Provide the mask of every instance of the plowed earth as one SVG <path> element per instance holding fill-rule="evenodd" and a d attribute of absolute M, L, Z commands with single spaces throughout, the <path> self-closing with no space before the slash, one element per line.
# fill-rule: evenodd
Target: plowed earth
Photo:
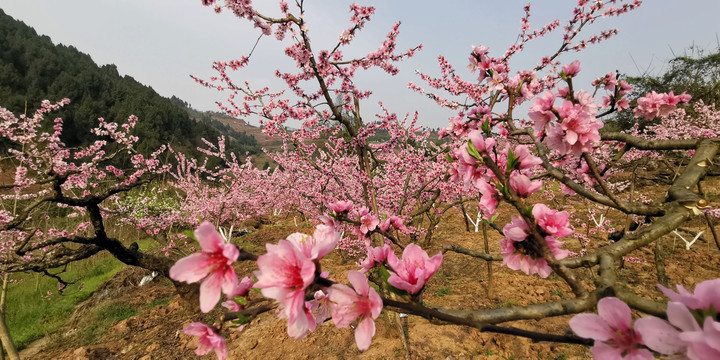
<path fill-rule="evenodd" d="M 194 359 L 197 340 L 182 333 L 181 328 L 191 321 L 214 322 L 220 313 L 202 314 L 175 294 L 167 279 L 156 280 L 142 287 L 136 286 L 144 273 L 136 269 L 126 269 L 78 307 L 69 324 L 60 331 L 33 344 L 22 353 L 24 359 Z M 231 359 L 406 359 L 406 352 L 401 331 L 394 317 L 382 316 L 376 321 L 377 329 L 370 349 L 362 353 L 357 350 L 352 329 L 338 329 L 330 322 L 323 324 L 305 339 L 297 341 L 286 335 L 286 320 L 277 318 L 272 311 L 260 315 L 241 331 L 229 328 L 230 323 L 225 323 L 222 332 L 228 340 Z M 488 297 L 488 276 L 486 263 L 482 260 L 455 253 L 447 252 L 439 272 L 429 282 L 423 299 L 427 306 L 474 310 L 557 301 L 574 296 L 568 286 L 554 274 L 546 279 L 525 275 L 494 263 L 491 293 Z M 407 323 L 410 357 L 416 359 L 589 359 L 589 351 L 584 346 L 533 342 L 527 339 L 482 332 L 467 327 L 432 324 L 418 316 L 408 316 Z M 720 277 L 720 254 L 701 216 L 687 224 L 687 229 L 706 232 L 690 250 L 685 250 L 685 244 L 671 233 L 660 240 L 663 246 L 673 253 L 666 261 L 666 271 L 671 284 L 680 284 L 690 289 L 703 280 Z M 627 261 L 617 269 L 618 281 L 623 282 L 640 296 L 655 300 L 664 299 L 656 286 L 658 282 L 654 262 L 653 245 L 628 254 L 640 262 Z M 442 244 L 455 244 L 479 251 L 484 249 L 482 233 L 467 232 L 460 213 L 450 213 L 442 222 L 430 246 L 425 247 L 431 255 L 440 251 Z M 265 242 L 274 242 L 296 231 L 311 232 L 311 225 L 304 223 L 297 228 L 292 218 L 275 218 L 238 240 L 245 249 L 262 254 Z M 93 309 L 114 305 L 135 306 L 137 315 L 114 323 L 107 329 L 97 329 L 96 338 L 90 343 L 81 336 Z M 509 322 L 504 324 L 524 329 L 559 334 L 567 332 L 570 315 L 546 319 Z M 329 270 L 333 279 L 344 280 L 349 270 L 357 269 L 353 260 L 341 258 L 341 254 L 334 253 L 322 260 L 323 270 Z M 564 208 L 580 218 L 588 215 L 583 202 L 575 197 L 567 197 L 562 201 Z M 594 237 L 590 249 L 610 244 L 605 233 Z M 489 230 L 491 253 L 498 253 L 499 234 Z M 586 268 L 579 272 L 589 289 L 593 288 L 593 274 Z M 579 242 L 571 236 L 566 238 L 566 248 L 578 252 L 580 248 Z M 625 219 L 618 213 L 608 212 L 611 223 L 618 227 Z M 236 271 L 242 277 L 252 271 L 251 264 L 240 264 Z M 509 220 L 510 212 L 506 211 L 496 222 L 503 225 Z M 661 189 L 647 186 L 642 192 L 657 194 Z M 703 183 L 704 189 L 719 189 L 718 184 Z M 253 299 L 260 300 L 260 294 L 252 292 Z M 202 358 L 215 359 L 214 354 Z M 716 199 L 711 205 L 718 206 Z"/>

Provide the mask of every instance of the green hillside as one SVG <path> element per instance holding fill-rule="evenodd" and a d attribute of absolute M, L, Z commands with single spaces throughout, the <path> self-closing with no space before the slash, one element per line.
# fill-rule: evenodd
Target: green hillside
<path fill-rule="evenodd" d="M 260 148 L 253 137 L 225 127 L 219 129 L 207 121 L 191 119 L 183 107 L 184 102 L 176 97 L 172 101 L 157 94 L 153 89 L 138 82 L 129 76 L 120 76 L 115 65 L 97 66 L 90 57 L 72 46 L 55 45 L 49 37 L 38 35 L 34 29 L 0 11 L 0 105 L 17 114 L 36 109 L 42 100 L 58 101 L 68 97 L 72 103 L 53 115 L 64 118 L 65 129 L 62 140 L 70 147 L 89 143 L 95 139 L 89 130 L 97 124 L 97 118 L 102 117 L 109 121 L 123 122 L 133 113 L 140 119 L 132 133 L 141 139 L 136 149 L 143 153 L 149 153 L 163 144 L 171 144 L 175 149 L 197 156 L 196 147 L 202 146 L 201 137 L 213 141 L 222 134 L 229 138 L 228 149 L 239 154 L 260 152 Z"/>

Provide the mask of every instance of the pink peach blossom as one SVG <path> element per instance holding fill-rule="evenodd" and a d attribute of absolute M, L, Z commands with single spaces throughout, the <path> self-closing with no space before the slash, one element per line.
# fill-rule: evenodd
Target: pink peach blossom
<path fill-rule="evenodd" d="M 670 355 L 683 353 L 687 352 L 689 343 L 680 338 L 680 334 L 686 332 L 696 332 L 701 330 L 696 320 L 688 309 L 683 304 L 676 302 L 669 302 L 667 310 L 668 321 L 652 316 L 648 316 L 637 320 L 635 326 L 638 333 L 642 335 L 645 343 L 649 348 L 663 354 Z"/>
<path fill-rule="evenodd" d="M 178 260 L 169 271 L 169 275 L 173 280 L 191 283 L 201 282 L 200 289 L 200 310 L 207 313 L 219 302 L 221 290 L 226 294 L 230 294 L 238 285 L 238 280 L 232 267 L 239 255 L 238 249 L 232 244 L 226 244 L 210 222 L 204 222 L 195 230 L 195 235 L 203 251 Z"/>
<path fill-rule="evenodd" d="M 562 70 L 563 74 L 565 74 L 566 77 L 571 78 L 575 76 L 579 73 L 580 69 L 580 61 L 576 60 L 567 65 L 562 66 Z"/>
<path fill-rule="evenodd" d="M 483 214 L 483 218 L 488 220 L 492 218 L 493 215 L 495 215 L 498 204 L 501 199 L 501 196 L 494 186 L 489 183 L 483 179 L 481 179 L 475 183 L 476 188 L 478 189 L 481 194 L 481 197 L 478 205 Z"/>
<path fill-rule="evenodd" d="M 519 145 L 515 148 L 514 152 L 519 161 L 519 168 L 522 170 L 531 169 L 537 166 L 542 164 L 542 159 L 534 155 L 530 152 L 530 148 L 526 145 Z"/>
<path fill-rule="evenodd" d="M 340 233 L 335 230 L 334 227 L 321 224 L 316 226 L 316 229 L 312 236 L 300 233 L 294 233 L 288 236 L 287 240 L 295 246 L 307 259 L 312 260 L 321 259 L 335 248 L 340 238 Z"/>
<path fill-rule="evenodd" d="M 718 288 L 720 284 L 720 279 L 715 279 L 702 282 L 696 286 L 694 293 L 691 293 L 679 284 L 677 293 L 661 285 L 657 285 L 670 300 L 667 307 L 668 321 L 650 316 L 638 320 L 636 327 L 646 341 L 646 345 L 653 350 L 666 355 L 684 355 L 690 359 L 711 359 L 720 358 L 720 322 L 715 318 L 720 300 L 720 292 Z"/>
<path fill-rule="evenodd" d="M 369 232 L 374 230 L 379 224 L 379 219 L 377 215 L 371 214 L 365 207 L 365 211 L 361 212 L 360 225 L 360 230 L 363 234 L 367 234 Z"/>
<path fill-rule="evenodd" d="M 233 300 L 227 300 L 223 302 L 222 301 L 221 306 L 232 312 L 239 312 L 242 308 L 240 304 Z"/>
<path fill-rule="evenodd" d="M 704 325 L 701 330 L 682 333 L 678 336 L 688 344 L 687 356 L 692 360 L 699 359 L 720 359 L 720 321 L 715 321 L 710 317 L 705 317 Z"/>
<path fill-rule="evenodd" d="M 305 257 L 290 241 L 280 240 L 277 245 L 266 243 L 267 253 L 258 257 L 257 263 L 259 270 L 254 273 L 258 280 L 253 287 L 261 289 L 263 296 L 277 300 L 283 307 L 281 315 L 288 319 L 288 334 L 297 339 L 303 338 L 310 328 L 310 322 L 307 317 L 305 305 L 305 290 L 314 280 L 316 267 L 312 260 Z"/>
<path fill-rule="evenodd" d="M 529 228 L 525 220 L 519 217 L 512 216 L 511 219 L 511 223 L 507 224 L 503 229 L 503 232 L 507 238 L 515 242 L 524 241 L 528 236 L 529 232 Z"/>
<path fill-rule="evenodd" d="M 316 324 L 321 324 L 331 317 L 331 313 L 330 310 L 331 304 L 329 296 L 322 291 L 323 290 L 319 290 L 314 293 L 313 300 L 306 302 L 306 307 L 308 311 L 312 313 Z"/>
<path fill-rule="evenodd" d="M 510 223 L 503 228 L 504 238 L 500 240 L 500 252 L 503 256 L 503 260 L 502 265 L 508 266 L 510 269 L 522 271 L 529 275 L 537 274 L 543 278 L 549 276 L 552 271 L 546 260 L 539 255 L 532 252 L 525 243 L 527 241 L 533 241 L 528 239 L 529 235 L 529 228 L 525 220 L 519 217 L 512 217 Z M 569 251 L 561 248 L 564 242 L 558 240 L 552 236 L 546 236 L 545 240 L 551 252 L 556 259 L 563 259 L 569 255 Z"/>
<path fill-rule="evenodd" d="M 532 213 L 538 225 L 549 235 L 560 237 L 566 236 L 572 234 L 573 232 L 569 225 L 569 213 L 565 211 L 559 211 L 552 209 L 541 203 L 537 203 L 533 207 Z"/>
<path fill-rule="evenodd" d="M 691 97 L 689 94 L 685 93 L 679 95 L 675 95 L 672 91 L 668 93 L 659 93 L 652 91 L 637 100 L 638 106 L 635 108 L 634 113 L 635 117 L 643 117 L 648 120 L 650 120 L 658 116 L 666 116 L 676 108 L 677 104 L 690 101 Z"/>
<path fill-rule="evenodd" d="M 668 288 L 658 284 L 658 288 L 670 299 L 670 301 L 682 303 L 690 309 L 709 309 L 713 306 L 716 310 L 720 310 L 720 279 L 715 279 L 711 280 L 707 280 L 700 283 L 695 287 L 694 293 L 691 293 L 681 285 L 677 285 L 678 292 L 677 293 Z"/>
<path fill-rule="evenodd" d="M 253 281 L 251 277 L 247 276 L 246 276 L 238 283 L 237 287 L 234 288 L 231 292 L 232 293 L 227 294 L 228 298 L 231 298 L 237 296 L 247 296 L 247 295 L 249 291 L 253 286 Z"/>
<path fill-rule="evenodd" d="M 533 193 L 541 189 L 542 187 L 542 182 L 538 180 L 533 181 L 528 177 L 517 172 L 513 172 L 510 177 L 509 183 L 518 196 L 522 198 L 527 198 Z"/>
<path fill-rule="evenodd" d="M 395 228 L 399 231 L 404 233 L 408 231 L 406 226 L 405 226 L 401 217 L 394 215 L 390 215 L 387 219 L 380 222 L 379 227 L 382 231 L 387 231 L 391 226 Z"/>
<path fill-rule="evenodd" d="M 473 130 L 468 134 L 468 138 L 480 155 L 490 153 L 496 142 L 492 137 L 485 138 L 484 133 L 479 130 Z M 467 161 L 470 162 L 477 162 L 477 159 L 475 159 L 467 153 L 467 147 L 465 147 L 465 154 L 473 159 L 473 161 Z"/>
<path fill-rule="evenodd" d="M 216 333 L 213 328 L 205 324 L 198 322 L 194 322 L 187 325 L 183 330 L 184 333 L 191 336 L 195 336 L 199 337 L 198 342 L 198 347 L 195 351 L 196 355 L 202 356 L 214 350 L 218 360 L 222 360 L 226 359 L 228 355 L 228 351 L 225 340 L 223 337 Z"/>
<path fill-rule="evenodd" d="M 390 220 L 388 219 L 384 219 L 386 220 L 381 220 L 378 226 L 378 228 L 382 231 L 386 231 L 390 228 L 391 224 Z"/>
<path fill-rule="evenodd" d="M 596 340 L 590 351 L 595 359 L 624 359 L 650 360 L 654 358 L 651 352 L 646 349 L 640 347 L 643 343 L 643 337 L 631 327 L 631 311 L 627 304 L 614 297 L 602 298 L 598 303 L 598 314 L 587 313 L 575 315 L 570 321 L 570 327 L 578 336 Z"/>
<path fill-rule="evenodd" d="M 405 290 L 412 294 L 416 294 L 424 287 L 426 282 L 439 268 L 442 262 L 443 256 L 440 252 L 430 259 L 423 249 L 415 244 L 411 243 L 403 250 L 402 260 L 398 259 L 394 252 L 387 253 L 387 262 L 391 269 L 388 283 L 398 289 Z"/>
<path fill-rule="evenodd" d="M 534 128 L 535 136 L 539 137 L 544 134 L 546 125 L 557 118 L 554 112 L 552 111 L 554 102 L 556 98 L 554 94 L 550 91 L 546 91 L 540 96 L 536 97 L 533 101 L 533 105 L 529 110 L 528 115 L 533 122 L 534 120 Z"/>
<path fill-rule="evenodd" d="M 357 264 L 362 267 L 361 272 L 366 272 L 378 265 L 386 263 L 389 254 L 393 252 L 389 244 L 385 244 L 381 247 L 367 247 L 367 257 L 363 260 Z"/>
<path fill-rule="evenodd" d="M 582 152 L 591 151 L 594 146 L 600 142 L 599 129 L 604 126 L 603 122 L 594 117 L 598 107 L 591 103 L 583 104 L 582 101 L 592 101 L 592 97 L 588 100 L 584 98 L 590 96 L 585 92 L 578 92 L 574 97 L 581 103 L 577 104 L 567 100 L 563 101 L 563 105 L 555 110 L 559 115 L 559 123 L 549 126 L 547 133 L 546 143 L 551 148 L 562 154 L 567 154 L 572 153 L 578 157 Z"/>
<path fill-rule="evenodd" d="M 354 205 L 352 201 L 348 200 L 339 200 L 341 201 L 336 201 L 336 202 L 329 205 L 330 209 L 334 211 L 335 213 L 339 214 L 351 210 Z"/>
<path fill-rule="evenodd" d="M 330 307 L 332 315 L 333 321 L 338 328 L 343 328 L 348 326 L 357 319 L 360 319 L 355 331 L 356 345 L 361 352 L 368 348 L 375 333 L 375 324 L 373 320 L 377 318 L 382 310 L 383 304 L 381 298 L 373 288 L 369 287 L 367 279 L 361 272 L 351 270 L 348 274 L 348 279 L 353 288 L 340 284 L 335 284 L 328 288 L 328 293 L 331 303 Z"/>

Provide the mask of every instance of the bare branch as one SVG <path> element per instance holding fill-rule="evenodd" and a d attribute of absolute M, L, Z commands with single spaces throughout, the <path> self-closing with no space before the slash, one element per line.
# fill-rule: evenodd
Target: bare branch
<path fill-rule="evenodd" d="M 458 245 L 452 244 L 442 244 L 442 252 L 445 253 L 450 251 L 462 254 L 481 259 L 487 261 L 503 261 L 503 256 L 499 254 L 491 254 L 483 253 L 473 250 L 462 247 Z"/>

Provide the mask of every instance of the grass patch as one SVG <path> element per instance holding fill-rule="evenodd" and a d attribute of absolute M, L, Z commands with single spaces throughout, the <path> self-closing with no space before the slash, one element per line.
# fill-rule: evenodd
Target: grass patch
<path fill-rule="evenodd" d="M 107 256 L 101 259 L 89 259 L 84 262 L 69 265 L 62 277 L 69 280 L 79 279 L 82 273 L 82 279 L 65 290 L 64 295 L 59 295 L 57 281 L 51 278 L 34 274 L 21 274 L 11 278 L 22 282 L 10 285 L 8 291 L 7 318 L 8 326 L 18 349 L 25 348 L 29 343 L 55 331 L 65 324 L 73 309 L 76 304 L 88 298 L 90 294 L 125 266 L 114 258 Z"/>
<path fill-rule="evenodd" d="M 80 331 L 80 338 L 83 346 L 94 344 L 97 340 L 106 333 L 113 324 L 136 315 L 136 309 L 132 307 L 123 306 L 116 304 L 111 304 L 93 310 L 91 316 L 87 319 L 87 326 L 84 326 Z"/>
<path fill-rule="evenodd" d="M 56 331 L 66 323 L 76 304 L 86 299 L 98 288 L 126 265 L 106 254 L 101 254 L 89 259 L 68 265 L 64 272 L 60 276 L 66 281 L 77 281 L 65 290 L 63 295 L 58 294 L 58 284 L 56 280 L 49 277 L 34 273 L 14 274 L 11 278 L 14 283 L 10 284 L 8 289 L 6 314 L 7 323 L 14 341 L 19 350 L 26 347 L 32 342 Z M 49 272 L 58 273 L 60 268 Z M 111 313 L 112 318 L 118 314 Z"/>
<path fill-rule="evenodd" d="M 169 304 L 172 300 L 174 296 L 169 296 L 171 297 L 155 299 L 146 305 L 149 308 L 154 308 L 158 306 L 165 306 Z"/>

